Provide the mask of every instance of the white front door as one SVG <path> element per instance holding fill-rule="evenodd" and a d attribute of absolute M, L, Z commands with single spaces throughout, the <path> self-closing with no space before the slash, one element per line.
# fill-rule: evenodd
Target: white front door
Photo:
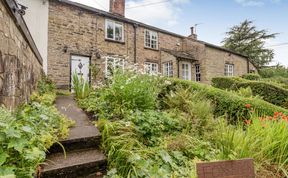
<path fill-rule="evenodd" d="M 71 57 L 71 78 L 72 80 L 73 78 L 74 73 L 78 73 L 77 74 L 80 79 L 81 76 L 84 80 L 89 82 L 90 80 L 90 75 L 89 71 L 90 59 L 89 57 L 73 55 Z M 72 87 L 73 85 L 73 83 L 71 79 L 71 85 Z"/>

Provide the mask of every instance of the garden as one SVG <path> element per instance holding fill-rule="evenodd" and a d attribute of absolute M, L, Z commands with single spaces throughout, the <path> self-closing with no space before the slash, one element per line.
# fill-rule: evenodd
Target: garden
<path fill-rule="evenodd" d="M 32 94 L 29 102 L 20 106 L 14 112 L 8 111 L 5 107 L 0 107 L 0 177 L 11 178 L 19 177 L 23 178 L 28 177 L 37 176 L 36 174 L 39 164 L 44 162 L 47 150 L 55 143 L 57 143 L 59 140 L 68 136 L 69 128 L 73 123 L 58 112 L 54 105 L 54 103 L 56 96 L 56 92 L 54 84 L 48 79 L 44 77 L 38 84 L 37 91 Z"/>
<path fill-rule="evenodd" d="M 279 84 L 274 83 L 257 75 L 244 76 L 240 78 L 226 78 L 238 84 L 234 88 L 226 87 L 232 85 L 218 82 L 223 80 L 213 80 L 213 87 L 194 82 L 141 74 L 134 71 L 116 72 L 105 83 L 92 89 L 82 81 L 78 81 L 76 94 L 79 106 L 96 117 L 95 124 L 102 133 L 102 148 L 107 156 L 108 162 L 108 170 L 107 177 L 115 178 L 126 177 L 196 177 L 196 163 L 223 160 L 232 160 L 244 158 L 253 158 L 255 166 L 257 177 L 288 177 L 288 112 L 286 105 L 286 89 Z M 281 96 L 273 98 L 266 98 L 266 93 L 261 93 L 264 85 L 272 85 L 281 92 Z M 273 89 L 262 91 L 270 93 Z"/>

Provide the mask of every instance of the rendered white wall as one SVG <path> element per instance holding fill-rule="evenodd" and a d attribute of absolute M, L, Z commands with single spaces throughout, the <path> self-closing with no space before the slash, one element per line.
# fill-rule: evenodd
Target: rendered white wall
<path fill-rule="evenodd" d="M 47 72 L 47 65 L 48 45 L 48 22 L 49 4 L 49 0 L 18 0 L 18 4 L 19 3 L 27 7 L 26 14 L 23 16 L 25 20 L 29 30 L 43 59 L 43 69 L 46 74 Z"/>

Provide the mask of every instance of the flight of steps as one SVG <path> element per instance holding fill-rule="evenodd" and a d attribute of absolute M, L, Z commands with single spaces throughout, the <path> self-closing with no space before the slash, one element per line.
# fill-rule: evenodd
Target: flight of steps
<path fill-rule="evenodd" d="M 75 127 L 71 128 L 67 139 L 60 141 L 61 145 L 65 148 L 66 154 L 66 158 L 61 146 L 58 144 L 54 144 L 49 150 L 47 158 L 45 162 L 42 166 L 40 177 L 43 178 L 82 178 L 86 177 L 93 178 L 99 178 L 105 176 L 106 166 L 106 158 L 102 151 L 99 148 L 101 140 L 101 135 L 98 130 L 89 120 L 86 114 L 80 109 L 78 107 L 76 103 L 72 97 L 64 96 L 57 98 L 56 103 L 58 110 L 69 118 L 76 121 Z"/>

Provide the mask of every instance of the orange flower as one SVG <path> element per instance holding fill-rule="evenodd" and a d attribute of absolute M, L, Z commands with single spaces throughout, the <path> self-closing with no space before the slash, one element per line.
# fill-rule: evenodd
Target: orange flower
<path fill-rule="evenodd" d="M 251 124 L 251 120 L 245 120 L 246 125 L 250 125 Z"/>
<path fill-rule="evenodd" d="M 251 108 L 251 104 L 246 104 L 245 107 L 247 108 Z"/>
<path fill-rule="evenodd" d="M 275 112 L 274 115 L 274 117 L 278 117 L 279 113 L 277 112 Z"/>

